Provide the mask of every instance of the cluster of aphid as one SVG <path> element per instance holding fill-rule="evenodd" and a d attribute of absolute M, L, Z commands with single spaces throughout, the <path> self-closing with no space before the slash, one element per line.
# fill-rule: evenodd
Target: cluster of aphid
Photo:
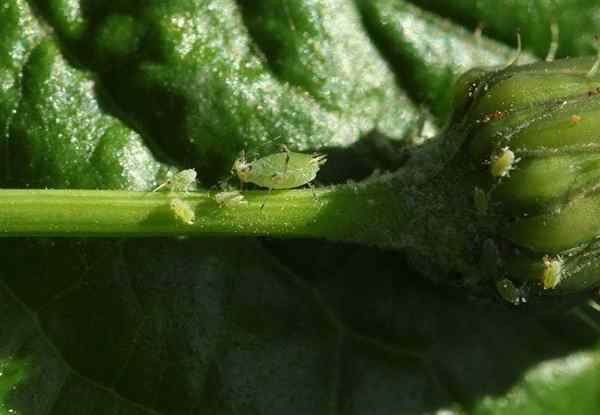
<path fill-rule="evenodd" d="M 516 169 L 521 160 L 518 156 L 518 149 L 510 148 L 509 143 L 493 152 L 484 164 L 489 165 L 489 174 L 498 182 L 508 179 L 512 171 Z M 564 260 L 560 255 L 555 256 L 545 256 L 541 259 L 539 280 L 538 284 L 544 290 L 553 290 L 566 278 Z M 504 300 L 516 305 L 527 302 L 531 286 L 531 282 L 516 283 L 508 278 L 502 278 L 496 281 L 497 291 Z M 473 203 L 478 214 L 487 216 L 489 207 L 489 193 L 475 186 L 473 193 Z M 554 21 L 551 26 L 552 39 L 546 61 L 553 61 L 558 48 L 558 26 Z M 503 119 L 509 114 L 505 111 L 496 110 L 485 114 L 476 121 L 477 124 L 485 124 Z M 600 69 L 600 42 L 596 39 L 598 51 L 598 56 L 594 64 L 586 74 L 587 79 L 594 77 Z M 583 121 L 583 117 L 574 112 L 568 119 L 568 123 L 572 126 L 576 126 Z M 516 55 L 503 69 L 510 67 L 518 60 L 521 49 L 521 39 L 517 34 L 518 50 Z M 589 91 L 588 96 L 600 95 L 600 86 Z M 467 92 L 472 96 L 473 92 Z"/>
<path fill-rule="evenodd" d="M 247 161 L 243 152 L 240 157 L 236 159 L 232 167 L 232 173 L 238 177 L 242 188 L 245 183 L 251 183 L 269 189 L 289 189 L 299 187 L 308 184 L 314 180 L 320 168 L 326 161 L 326 157 L 322 155 L 313 155 L 289 151 L 284 145 L 282 152 L 272 154 L 250 162 Z M 170 193 L 194 191 L 196 187 L 196 171 L 192 169 L 187 169 L 179 172 L 153 190 L 156 191 L 167 189 Z M 173 197 L 170 201 L 170 208 L 177 220 L 185 224 L 191 225 L 195 222 L 196 216 L 194 211 L 190 204 L 177 197 Z M 248 204 L 240 190 L 229 190 L 216 193 L 214 199 L 220 207 L 233 207 Z"/>

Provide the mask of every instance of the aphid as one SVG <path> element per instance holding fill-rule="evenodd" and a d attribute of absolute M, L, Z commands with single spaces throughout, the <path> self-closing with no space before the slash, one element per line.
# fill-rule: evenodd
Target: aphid
<path fill-rule="evenodd" d="M 552 289 L 558 286 L 562 279 L 563 261 L 561 257 L 559 256 L 552 258 L 548 256 L 544 256 L 543 260 L 544 268 L 542 276 L 542 283 L 544 289 Z"/>
<path fill-rule="evenodd" d="M 195 213 L 191 206 L 186 202 L 178 198 L 173 198 L 170 202 L 169 206 L 174 215 L 176 219 L 185 224 L 192 225 L 195 221 Z"/>
<path fill-rule="evenodd" d="M 214 198 L 217 203 L 221 207 L 230 207 L 242 205 L 249 203 L 245 199 L 241 192 L 237 191 L 226 191 L 215 194 Z"/>
<path fill-rule="evenodd" d="M 197 174 L 194 169 L 187 169 L 178 172 L 164 182 L 152 191 L 155 192 L 165 188 L 173 192 L 187 192 L 191 190 L 195 190 L 196 180 Z"/>
<path fill-rule="evenodd" d="M 326 155 L 315 155 L 293 152 L 284 147 L 284 151 L 263 157 L 251 162 L 246 161 L 243 152 L 240 158 L 236 159 L 232 167 L 232 173 L 236 174 L 242 184 L 247 183 L 252 183 L 270 189 L 288 189 L 298 187 L 309 183 L 314 180 L 320 168 L 326 161 Z"/>
<path fill-rule="evenodd" d="M 527 302 L 527 292 L 524 288 L 520 288 L 516 287 L 514 283 L 510 279 L 504 278 L 496 282 L 496 288 L 499 294 L 504 300 L 513 304 L 514 305 L 519 305 Z"/>
<path fill-rule="evenodd" d="M 504 147 L 498 155 L 492 157 L 490 164 L 490 171 L 493 177 L 503 177 L 508 176 L 510 171 L 514 168 L 514 166 L 520 159 L 515 157 L 514 152 L 507 147 Z"/>

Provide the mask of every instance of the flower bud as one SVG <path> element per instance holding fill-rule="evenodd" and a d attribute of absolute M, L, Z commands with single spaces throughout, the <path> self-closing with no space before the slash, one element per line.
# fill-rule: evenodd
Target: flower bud
<path fill-rule="evenodd" d="M 456 110 L 453 121 L 466 141 L 462 145 L 474 167 L 477 185 L 483 188 L 488 197 L 488 214 L 490 221 L 495 221 L 494 238 L 501 248 L 503 270 L 496 283 L 507 298 L 507 288 L 527 286 L 528 291 L 542 295 L 572 293 L 600 285 L 600 165 L 600 75 L 593 70 L 595 58 L 574 58 L 550 62 L 543 62 L 497 70 L 476 70 L 468 72 L 458 82 L 456 92 Z"/>

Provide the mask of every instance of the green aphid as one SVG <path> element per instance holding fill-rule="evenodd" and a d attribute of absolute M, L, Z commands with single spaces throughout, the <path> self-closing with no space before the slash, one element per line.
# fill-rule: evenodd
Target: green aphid
<path fill-rule="evenodd" d="M 560 283 L 563 278 L 563 261 L 561 257 L 557 255 L 554 259 L 548 256 L 545 256 L 543 259 L 544 268 L 542 276 L 542 283 L 544 289 L 553 289 L 557 287 Z"/>
<path fill-rule="evenodd" d="M 251 162 L 246 161 L 244 153 L 235 161 L 232 167 L 232 173 L 236 174 L 242 184 L 247 183 L 252 183 L 270 189 L 289 189 L 298 187 L 309 183 L 314 180 L 320 168 L 326 161 L 326 156 L 317 154 L 308 154 L 293 152 L 284 147 L 284 151 L 263 157 Z"/>
<path fill-rule="evenodd" d="M 246 205 L 248 203 L 241 192 L 236 190 L 237 191 L 226 191 L 215 194 L 214 198 L 217 203 L 220 207 L 233 207 L 242 205 Z"/>
<path fill-rule="evenodd" d="M 169 205 L 172 212 L 177 220 L 185 224 L 190 225 L 194 223 L 196 218 L 195 212 L 190 204 L 178 198 L 175 198 L 170 201 Z"/>
<path fill-rule="evenodd" d="M 490 170 L 491 174 L 495 177 L 507 177 L 512 169 L 514 169 L 515 164 L 521 160 L 515 157 L 514 152 L 507 147 L 505 147 L 497 155 L 492 158 L 490 166 Z"/>
<path fill-rule="evenodd" d="M 178 172 L 164 182 L 152 191 L 155 192 L 163 189 L 167 189 L 173 192 L 187 192 L 196 189 L 196 180 L 197 174 L 194 169 L 187 169 Z"/>
<path fill-rule="evenodd" d="M 505 278 L 500 280 L 496 281 L 496 287 L 497 291 L 502 298 L 506 301 L 515 305 L 519 305 L 527 302 L 527 296 L 526 292 L 522 289 L 515 286 L 515 284 L 510 280 Z"/>

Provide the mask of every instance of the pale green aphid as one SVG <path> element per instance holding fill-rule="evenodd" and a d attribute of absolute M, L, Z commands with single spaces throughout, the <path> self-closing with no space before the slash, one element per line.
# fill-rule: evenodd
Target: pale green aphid
<path fill-rule="evenodd" d="M 236 190 L 237 191 L 226 191 L 215 194 L 214 198 L 219 206 L 224 207 L 232 207 L 246 204 L 248 203 L 241 192 Z"/>
<path fill-rule="evenodd" d="M 496 282 L 496 287 L 499 294 L 504 300 L 513 304 L 514 305 L 518 305 L 527 302 L 527 297 L 523 291 L 514 285 L 514 283 L 509 279 L 504 278 Z"/>
<path fill-rule="evenodd" d="M 156 188 L 152 191 L 154 192 L 158 191 L 162 189 L 166 189 L 173 192 L 187 192 L 193 190 L 195 190 L 197 173 L 194 169 L 187 169 L 178 172 Z"/>
<path fill-rule="evenodd" d="M 175 217 L 179 221 L 185 224 L 192 225 L 195 221 L 195 213 L 191 206 L 186 202 L 178 198 L 173 198 L 170 202 L 169 206 Z"/>
<path fill-rule="evenodd" d="M 543 257 L 544 268 L 542 278 L 543 289 L 552 289 L 558 286 L 562 279 L 563 275 L 563 259 L 559 256 L 552 258 L 548 256 Z"/>
<path fill-rule="evenodd" d="M 514 166 L 520 159 L 516 158 L 514 152 L 507 147 L 504 147 L 496 156 L 492 157 L 490 164 L 490 171 L 493 177 L 503 177 L 508 176 L 510 171 L 514 168 Z"/>
<path fill-rule="evenodd" d="M 236 174 L 241 183 L 252 183 L 270 189 L 288 189 L 298 187 L 309 183 L 314 180 L 320 168 L 326 161 L 326 156 L 291 152 L 284 147 L 284 151 L 263 157 L 251 162 L 246 161 L 243 153 L 234 163 L 232 167 L 232 172 Z"/>

